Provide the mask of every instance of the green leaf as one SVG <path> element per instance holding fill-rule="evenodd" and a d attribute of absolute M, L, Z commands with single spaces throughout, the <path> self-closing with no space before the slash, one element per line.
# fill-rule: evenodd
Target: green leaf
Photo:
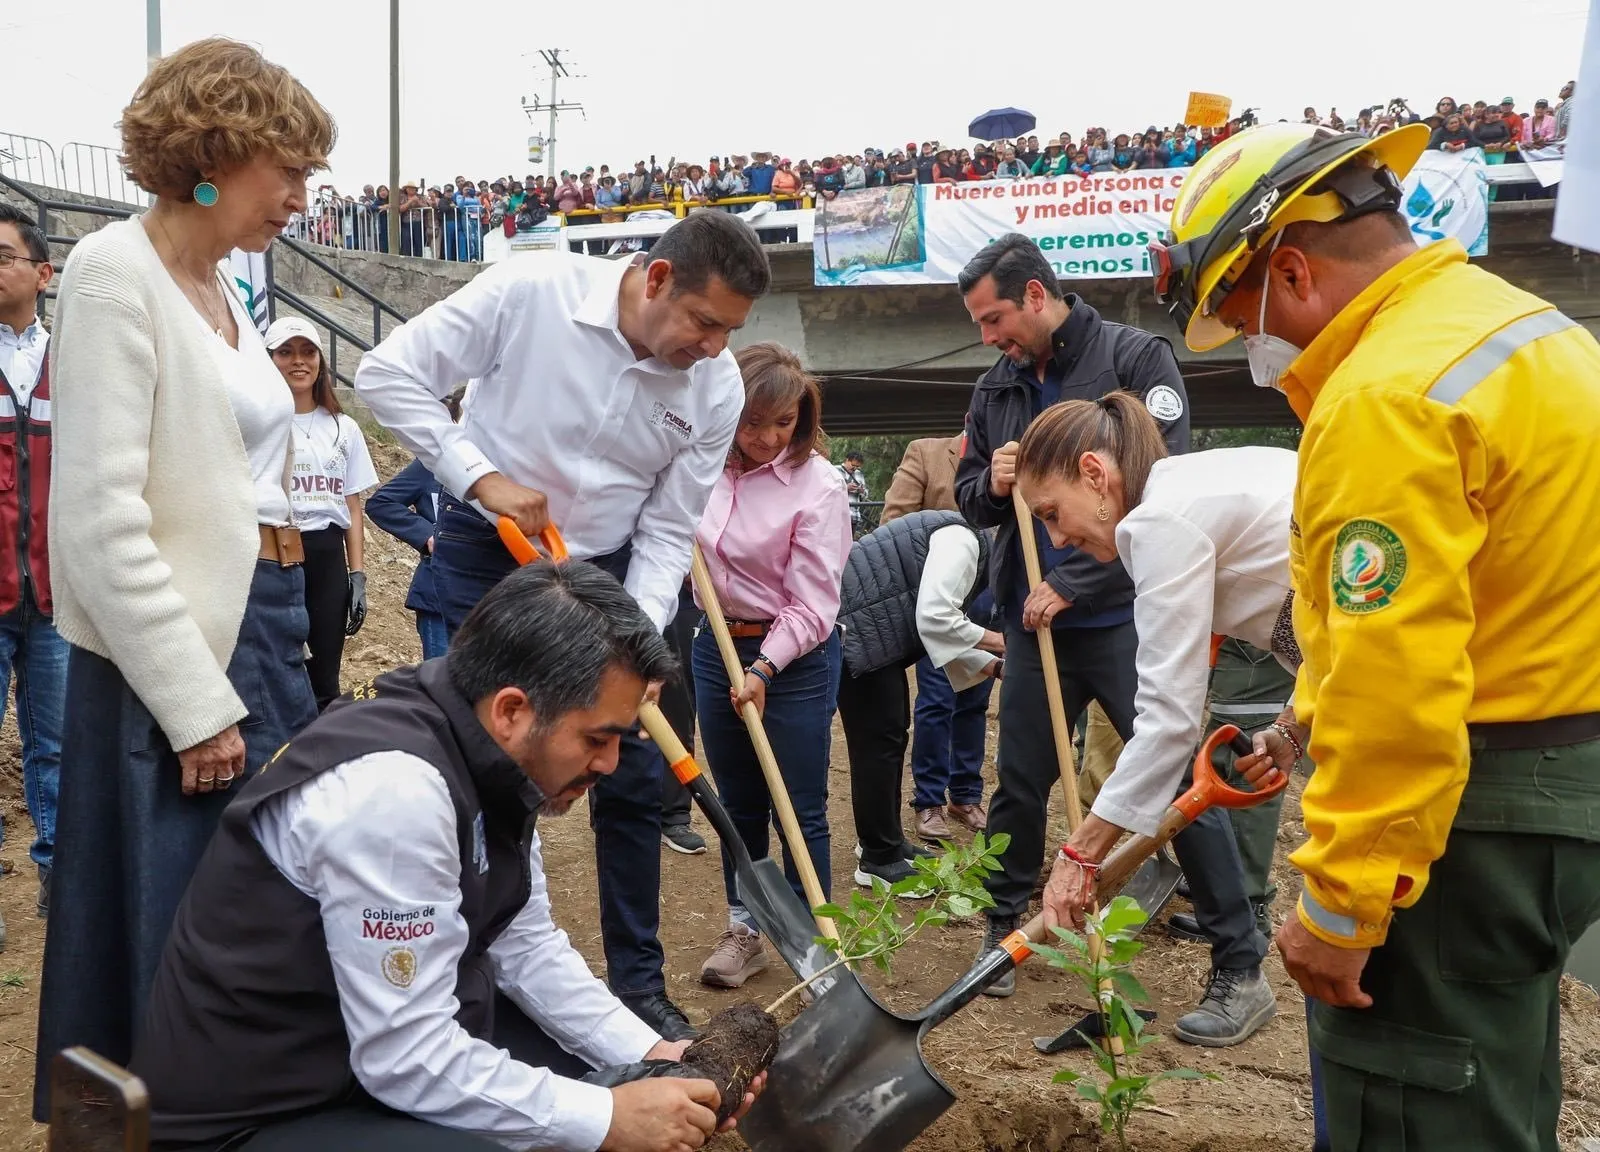
<path fill-rule="evenodd" d="M 1012 837 L 1006 833 L 998 833 L 985 841 L 983 851 L 984 855 L 998 858 L 1003 855 L 1009 847 Z"/>
<path fill-rule="evenodd" d="M 1221 1081 L 1222 1077 L 1214 1073 L 1185 1068 L 1177 1068 L 1160 1072 L 1151 1077 L 1151 1082 L 1167 1080 L 1204 1080 Z"/>
<path fill-rule="evenodd" d="M 971 917 L 977 913 L 979 906 L 971 897 L 964 895 L 952 895 L 947 902 L 947 906 L 951 915 L 957 918 Z"/>
<path fill-rule="evenodd" d="M 1131 1003 L 1147 1003 L 1150 998 L 1147 990 L 1131 971 L 1119 969 L 1111 974 L 1114 985 Z"/>
<path fill-rule="evenodd" d="M 1149 917 L 1131 897 L 1119 895 L 1100 912 L 1100 926 L 1103 935 L 1110 937 L 1133 929 L 1143 925 Z"/>
<path fill-rule="evenodd" d="M 1074 1070 L 1068 1069 L 1064 1069 L 1055 1073 L 1052 1079 L 1052 1083 L 1067 1084 L 1073 1084 L 1083 1078 L 1083 1074 Z"/>
<path fill-rule="evenodd" d="M 1081 1079 L 1075 1083 L 1075 1088 L 1079 1095 L 1088 1101 L 1098 1104 L 1103 1103 L 1103 1095 L 1098 1085 L 1089 1079 Z"/>

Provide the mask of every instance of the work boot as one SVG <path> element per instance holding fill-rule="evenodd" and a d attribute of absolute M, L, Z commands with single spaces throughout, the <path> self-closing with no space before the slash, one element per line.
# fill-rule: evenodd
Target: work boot
<path fill-rule="evenodd" d="M 943 810 L 938 807 L 916 809 L 916 826 L 918 834 L 924 839 L 933 842 L 948 840 L 952 838 L 951 830 L 945 819 Z"/>
<path fill-rule="evenodd" d="M 700 979 L 703 984 L 725 988 L 739 988 L 752 976 L 766 969 L 767 959 L 761 936 L 742 923 L 731 926 L 720 935 L 712 952 L 700 969 Z"/>
<path fill-rule="evenodd" d="M 706 840 L 692 829 L 688 823 L 662 825 L 662 842 L 673 851 L 687 855 L 695 855 L 704 854 L 707 850 Z"/>
<path fill-rule="evenodd" d="M 985 932 L 980 956 L 994 949 L 1012 932 L 1016 930 L 1020 919 L 1016 916 L 992 915 L 986 917 Z M 1015 970 L 1012 969 L 983 989 L 982 994 L 999 998 L 1009 997 L 1015 993 Z"/>
<path fill-rule="evenodd" d="M 892 886 L 901 881 L 918 875 L 917 871 L 906 858 L 898 858 L 890 862 L 880 863 L 863 860 L 859 861 L 853 877 L 855 883 L 862 888 L 872 889 L 874 878 L 881 879 Z M 932 888 L 923 887 L 904 894 L 906 899 L 924 899 L 932 895 Z"/>
<path fill-rule="evenodd" d="M 1167 921 L 1168 932 L 1175 937 L 1186 940 L 1204 942 L 1207 938 L 1201 930 L 1195 916 L 1189 913 L 1174 913 Z M 1274 926 L 1270 913 L 1270 906 L 1266 901 L 1252 900 L 1250 902 L 1257 929 L 1270 941 L 1274 935 Z"/>
<path fill-rule="evenodd" d="M 700 1033 L 689 1022 L 682 1010 L 669 999 L 663 990 L 618 997 L 626 1007 L 664 1039 L 670 1041 L 699 1039 Z"/>
<path fill-rule="evenodd" d="M 946 810 L 949 816 L 954 819 L 974 833 L 981 833 L 986 830 L 987 820 L 983 804 L 979 802 L 972 805 L 949 803 Z"/>
<path fill-rule="evenodd" d="M 1196 1009 L 1180 1018 L 1174 1026 L 1174 1034 L 1183 1042 L 1204 1047 L 1228 1047 L 1240 1043 L 1269 1022 L 1276 1013 L 1275 997 L 1259 964 L 1247 969 L 1216 968 L 1211 972 L 1202 1001 Z"/>

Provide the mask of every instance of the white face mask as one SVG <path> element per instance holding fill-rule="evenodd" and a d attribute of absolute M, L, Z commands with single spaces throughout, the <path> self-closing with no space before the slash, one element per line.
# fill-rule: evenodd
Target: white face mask
<path fill-rule="evenodd" d="M 1245 335 L 1244 346 L 1253 381 L 1257 386 L 1283 391 L 1280 381 L 1281 374 L 1301 355 L 1302 349 L 1283 338 L 1266 334 L 1264 330 L 1267 296 L 1270 289 L 1270 267 L 1263 281 L 1260 313 L 1258 317 L 1258 335 Z M 1268 253 L 1269 261 L 1283 235 L 1281 229 L 1275 236 Z"/>

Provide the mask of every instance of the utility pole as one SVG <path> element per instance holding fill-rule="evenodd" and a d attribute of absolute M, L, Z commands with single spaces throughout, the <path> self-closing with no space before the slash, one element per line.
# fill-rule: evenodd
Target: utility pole
<path fill-rule="evenodd" d="M 531 103 L 525 96 L 522 101 L 523 110 L 530 120 L 541 111 L 548 112 L 548 135 L 545 145 L 545 159 L 547 166 L 547 175 L 556 176 L 555 158 L 556 124 L 558 112 L 569 111 L 585 112 L 581 102 L 570 101 L 560 102 L 558 98 L 558 83 L 561 78 L 576 78 L 568 70 L 561 58 L 562 49 L 544 49 L 538 53 L 550 71 L 550 97 L 548 105 L 541 105 L 538 95 L 534 96 Z"/>
<path fill-rule="evenodd" d="M 154 68 L 161 55 L 161 0 L 147 0 L 147 73 Z"/>
<path fill-rule="evenodd" d="M 388 249 L 391 254 L 398 254 L 400 249 L 400 216 L 399 212 L 400 176 L 400 0 L 390 0 L 390 90 L 390 143 L 389 176 L 390 199 L 387 207 L 388 225 Z"/>

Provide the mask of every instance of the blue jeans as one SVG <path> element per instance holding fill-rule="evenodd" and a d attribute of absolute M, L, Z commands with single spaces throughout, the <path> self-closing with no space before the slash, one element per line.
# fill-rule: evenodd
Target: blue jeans
<path fill-rule="evenodd" d="M 622 996 L 665 991 L 664 953 L 658 939 L 660 900 L 661 779 L 666 770 L 664 759 L 653 743 L 625 734 L 616 771 L 598 781 L 590 791 L 590 819 L 594 834 L 603 945 L 612 992 Z M 484 594 L 517 566 L 491 525 L 472 508 L 446 493 L 441 495 L 432 566 L 442 614 L 451 637 Z M 621 581 L 626 575 L 630 549 L 589 560 Z"/>
<path fill-rule="evenodd" d="M 21 738 L 24 796 L 36 832 L 29 855 L 42 872 L 52 867 L 59 794 L 62 730 L 69 645 L 57 634 L 50 617 L 41 613 L 29 594 L 18 608 L 0 618 L 0 718 L 3 714 L 11 678 L 15 673 L 17 720 Z M 4 826 L 0 823 L 0 844 L 4 844 Z"/>
<path fill-rule="evenodd" d="M 776 676 L 767 692 L 763 721 L 825 897 L 830 893 L 831 865 L 827 805 L 832 716 L 838 691 L 841 662 L 841 636 L 836 628 L 822 645 L 797 659 Z M 703 749 L 720 796 L 751 858 L 768 856 L 768 826 L 777 824 L 767 786 L 743 720 L 731 707 L 729 679 L 713 635 L 705 628 L 693 644 L 693 675 Z M 732 917 L 754 928 L 737 896 L 731 855 L 724 849 L 722 855 L 725 889 Z M 760 637 L 735 640 L 741 663 L 746 666 L 760 654 Z M 786 877 L 803 902 L 807 902 L 786 844 L 783 854 Z"/>
<path fill-rule="evenodd" d="M 944 670 L 935 668 L 926 655 L 916 663 L 917 692 L 911 758 L 914 787 L 913 809 L 941 808 L 947 801 L 964 806 L 980 803 L 983 798 L 982 768 L 986 741 L 986 717 L 993 681 L 988 679 L 961 692 L 954 691 Z"/>
<path fill-rule="evenodd" d="M 112 661 L 75 646 L 70 652 L 65 710 L 58 840 L 41 985 L 34 1116 L 49 1118 L 49 1059 L 63 1048 L 81 1044 L 125 1066 L 176 910 L 224 809 L 241 788 L 183 796 L 179 761 L 166 736 Z M 302 569 L 260 560 L 256 564 L 240 629 L 226 675 L 249 713 L 237 726 L 246 748 L 245 775 L 250 777 L 318 714 L 303 656 L 309 628 Z"/>
<path fill-rule="evenodd" d="M 422 656 L 424 660 L 444 655 L 448 648 L 449 634 L 443 616 L 432 612 L 417 611 L 415 614 L 417 631 L 421 642 Z"/>

